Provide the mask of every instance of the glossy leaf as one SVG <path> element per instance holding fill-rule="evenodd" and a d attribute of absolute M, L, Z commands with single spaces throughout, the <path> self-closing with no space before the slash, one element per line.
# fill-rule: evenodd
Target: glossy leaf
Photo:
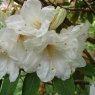
<path fill-rule="evenodd" d="M 15 90 L 18 83 L 19 77 L 15 82 L 11 82 L 10 83 L 9 78 L 8 76 L 4 78 L 1 90 L 0 95 L 14 95 Z"/>
<path fill-rule="evenodd" d="M 88 65 L 84 67 L 79 69 L 78 70 L 84 74 L 90 76 L 95 76 L 95 67 L 89 64 L 86 64 Z"/>
<path fill-rule="evenodd" d="M 38 93 L 39 88 L 40 84 L 40 80 L 39 79 L 35 73 L 31 73 L 33 74 L 27 74 L 24 80 L 22 91 L 22 95 L 37 95 Z"/>
<path fill-rule="evenodd" d="M 55 78 L 53 81 L 54 91 L 59 93 L 59 95 L 74 95 L 75 91 L 75 85 L 73 79 L 71 78 L 65 81 Z"/>
<path fill-rule="evenodd" d="M 92 25 L 93 21 L 93 14 L 91 13 L 87 13 L 87 18 L 88 20 Z"/>

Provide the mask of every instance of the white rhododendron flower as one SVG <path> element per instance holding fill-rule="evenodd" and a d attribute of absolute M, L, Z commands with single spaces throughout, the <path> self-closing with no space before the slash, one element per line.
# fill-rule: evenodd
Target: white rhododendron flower
<path fill-rule="evenodd" d="M 8 45 L 2 42 L 3 40 L 0 40 L 0 80 L 2 77 L 5 76 L 6 74 L 9 74 L 9 78 L 11 82 L 12 82 L 16 80 L 16 78 L 18 77 L 18 74 L 19 74 L 19 66 L 17 65 L 17 62 L 14 60 L 8 54 L 6 47 Z M 6 39 L 5 37 L 6 37 L 6 34 L 5 33 L 3 33 L 3 31 L 0 31 L 0 39 Z M 10 45 L 10 48 L 11 48 L 11 45 Z M 2 47 L 2 46 L 5 46 L 5 47 Z M 4 36 L 2 34 L 4 34 Z M 1 45 L 4 44 L 4 45 Z M 8 36 L 8 35 L 7 35 Z M 8 43 L 9 44 L 9 43 Z"/>
<path fill-rule="evenodd" d="M 49 6 L 47 7 L 42 8 L 41 2 L 38 0 L 28 0 L 27 2 L 26 0 L 21 10 L 20 14 L 11 16 L 9 18 L 6 22 L 7 26 L 8 27 L 16 30 L 17 33 L 27 35 L 31 35 L 39 37 L 39 36 L 43 35 L 48 31 L 49 27 L 49 26 L 51 22 L 54 17 L 55 13 L 55 11 L 54 7 Z"/>
<path fill-rule="evenodd" d="M 11 58 L 16 61 L 19 67 L 22 67 L 22 62 L 25 58 L 27 54 L 27 53 L 23 45 L 23 41 L 28 38 L 27 37 L 27 36 L 19 34 L 18 34 L 12 29 L 5 28 L 1 30 L 0 33 L 0 44 L 3 48 L 7 50 L 8 54 L 10 57 Z"/>
<path fill-rule="evenodd" d="M 68 27 L 67 29 L 63 28 L 60 32 L 59 34 L 55 31 L 61 23 L 62 23 L 66 16 L 66 10 L 62 8 L 57 7 L 55 10 L 55 8 L 50 6 L 44 7 L 42 8 L 41 2 L 38 0 L 27 0 L 22 7 L 20 13 L 9 17 L 6 21 L 6 26 L 4 29 L 0 30 L 0 80 L 5 74 L 9 74 L 10 81 L 15 81 L 19 73 L 19 69 L 24 69 L 24 71 L 28 73 L 37 72 L 38 77 L 42 80 L 40 81 L 46 82 L 50 81 L 55 77 L 62 78 L 60 79 L 65 80 L 69 78 L 71 74 L 75 71 L 76 68 L 80 67 L 84 67 L 86 64 L 83 58 L 82 57 L 82 53 L 85 48 L 85 42 L 88 36 L 87 33 L 88 28 L 89 28 L 87 24 L 85 24 L 74 26 Z"/>
<path fill-rule="evenodd" d="M 4 33 L 6 33 L 7 32 L 6 37 L 6 39 L 3 39 L 3 43 L 6 42 L 5 44 L 9 45 L 5 48 L 7 49 L 10 56 L 12 58 L 17 61 L 18 61 L 18 65 L 21 67 L 23 67 L 23 64 L 27 64 L 25 59 L 25 63 L 24 60 L 26 57 L 27 56 L 29 57 L 30 56 L 25 49 L 23 45 L 23 42 L 28 39 L 33 38 L 36 36 L 37 37 L 43 36 L 44 34 L 48 32 L 49 28 L 51 28 L 52 30 L 53 26 L 55 30 L 56 27 L 55 26 L 59 27 L 60 22 L 61 24 L 64 19 L 66 15 L 66 11 L 59 8 L 58 7 L 56 11 L 53 7 L 45 7 L 41 9 L 41 3 L 37 0 L 29 0 L 27 1 L 26 1 L 22 8 L 22 9 L 19 15 L 15 15 L 11 16 L 7 19 L 6 24 L 8 29 L 11 29 L 11 32 L 10 32 L 5 29 Z M 58 21 L 58 17 L 59 19 L 62 15 L 63 17 L 62 19 Z M 35 71 L 35 69 L 31 69 L 34 71 Z M 34 7 L 37 6 L 36 8 Z M 8 36 L 11 35 L 10 37 Z M 11 44 L 11 49 L 10 47 Z M 37 66 L 36 63 L 35 65 Z M 29 10 L 30 9 L 32 10 Z"/>
<path fill-rule="evenodd" d="M 19 64 L 22 68 L 21 64 L 25 57 L 27 53 L 25 49 L 24 48 L 23 44 L 24 40 L 25 40 L 31 37 L 32 35 L 32 37 L 37 36 L 37 37 L 42 35 L 48 31 L 49 27 L 49 25 L 54 17 L 55 13 L 56 13 L 54 8 L 52 7 L 46 7 L 42 9 L 41 10 L 41 5 L 40 1 L 36 0 L 30 0 L 26 1 L 22 8 L 22 9 L 19 15 L 18 14 L 16 15 L 10 16 L 7 20 L 6 22 L 7 28 L 1 31 L 3 31 L 3 34 L 0 34 L 6 37 L 2 39 L 0 39 L 3 44 L 2 43 L 3 47 L 5 47 L 8 51 L 8 55 L 9 53 L 10 57 L 17 61 L 20 61 L 17 63 L 21 63 Z M 34 7 L 37 6 L 36 8 Z"/>
<path fill-rule="evenodd" d="M 42 81 L 47 82 L 53 79 L 54 77 L 55 76 L 64 80 L 69 78 L 71 74 L 75 71 L 75 68 L 80 67 L 84 67 L 86 64 L 83 58 L 82 59 L 82 55 L 83 49 L 86 47 L 82 44 L 84 44 L 87 37 L 87 35 L 88 25 L 80 25 L 73 27 L 75 26 L 70 27 L 67 29 L 63 29 L 60 34 L 58 34 L 54 31 L 48 31 L 45 35 L 38 38 L 30 39 L 25 41 L 25 46 L 27 50 L 28 51 L 29 51 L 31 57 L 27 57 L 27 62 L 28 60 L 27 66 L 24 67 L 25 71 L 31 74 L 32 68 L 35 68 L 35 65 L 33 64 L 39 64 L 38 68 L 37 69 L 37 74 Z M 30 62 L 29 64 L 29 60 L 31 60 Z M 79 38 L 82 37 L 81 39 Z M 29 65 L 30 64 L 32 65 Z"/>
<path fill-rule="evenodd" d="M 12 58 L 15 62 L 16 60 L 16 64 L 13 64 L 15 65 L 17 64 L 20 68 L 25 67 L 23 66 L 24 64 L 22 63 L 28 64 L 24 62 L 24 59 L 27 58 L 26 55 L 29 56 L 26 51 L 23 45 L 23 43 L 24 41 L 32 36 L 40 36 L 47 32 L 49 28 L 49 25 L 51 21 L 54 17 L 55 13 L 55 9 L 51 7 L 46 7 L 42 9 L 41 8 L 41 3 L 37 0 L 27 0 L 29 1 L 25 2 L 24 6 L 23 6 L 20 14 L 18 15 L 14 15 L 9 17 L 6 22 L 7 28 L 1 30 L 0 33 L 0 44 L 6 51 L 7 49 L 7 51 L 9 58 Z M 14 69 L 15 71 L 15 68 L 11 68 Z M 5 74 L 1 75 L 3 74 L 0 75 L 2 76 Z M 36 8 L 34 7 L 37 6 Z M 8 63 L 7 65 L 9 66 Z M 32 10 L 29 10 L 30 9 Z M 7 69 L 7 66 L 6 67 Z"/>

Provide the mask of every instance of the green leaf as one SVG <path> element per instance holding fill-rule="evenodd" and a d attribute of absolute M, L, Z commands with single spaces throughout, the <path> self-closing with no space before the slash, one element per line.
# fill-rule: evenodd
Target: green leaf
<path fill-rule="evenodd" d="M 92 24 L 93 22 L 93 14 L 88 12 L 87 14 L 87 18 L 90 23 Z"/>
<path fill-rule="evenodd" d="M 80 20 L 84 23 L 86 19 L 86 12 L 82 11 L 80 14 Z"/>
<path fill-rule="evenodd" d="M 54 91 L 59 93 L 59 95 L 74 95 L 75 93 L 75 87 L 74 80 L 71 78 L 65 81 L 55 78 L 53 81 Z"/>
<path fill-rule="evenodd" d="M 10 82 L 9 79 L 9 78 L 10 77 L 6 76 L 3 81 L 2 87 L 1 90 L 0 95 L 14 95 L 15 90 L 18 82 L 19 78 L 14 82 Z"/>
<path fill-rule="evenodd" d="M 78 69 L 80 72 L 86 75 L 91 76 L 95 76 L 95 67 L 89 64 L 88 63 L 85 67 Z"/>
<path fill-rule="evenodd" d="M 87 85 L 83 85 L 86 87 L 82 88 L 80 85 L 76 85 L 76 94 L 74 95 L 89 95 L 89 92 L 90 88 L 89 87 L 91 86 Z"/>
<path fill-rule="evenodd" d="M 73 23 L 76 23 L 80 15 L 80 12 L 76 11 L 75 13 L 74 11 L 72 18 L 71 19 Z"/>
<path fill-rule="evenodd" d="M 0 87 L 1 89 L 2 81 L 2 80 L 0 80 Z"/>
<path fill-rule="evenodd" d="M 22 91 L 22 95 L 37 95 L 38 93 L 39 88 L 40 84 L 40 80 L 39 79 L 35 73 L 31 73 L 33 74 L 27 74 L 24 80 Z"/>
<path fill-rule="evenodd" d="M 51 84 L 45 84 L 45 88 L 46 92 L 45 90 L 45 95 L 54 95 L 53 85 Z"/>

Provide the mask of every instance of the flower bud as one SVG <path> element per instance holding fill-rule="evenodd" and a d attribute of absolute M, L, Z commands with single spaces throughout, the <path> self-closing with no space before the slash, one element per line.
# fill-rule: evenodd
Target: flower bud
<path fill-rule="evenodd" d="M 57 6 L 56 13 L 53 20 L 52 21 L 50 25 L 50 30 L 55 30 L 64 20 L 66 16 L 66 10 L 62 8 L 58 7 Z"/>

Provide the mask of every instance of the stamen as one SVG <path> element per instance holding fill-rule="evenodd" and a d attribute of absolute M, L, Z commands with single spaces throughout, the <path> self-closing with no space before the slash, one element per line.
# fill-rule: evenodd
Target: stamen
<path fill-rule="evenodd" d="M 25 41 L 28 37 L 25 35 L 19 34 L 18 39 L 18 41 Z"/>

